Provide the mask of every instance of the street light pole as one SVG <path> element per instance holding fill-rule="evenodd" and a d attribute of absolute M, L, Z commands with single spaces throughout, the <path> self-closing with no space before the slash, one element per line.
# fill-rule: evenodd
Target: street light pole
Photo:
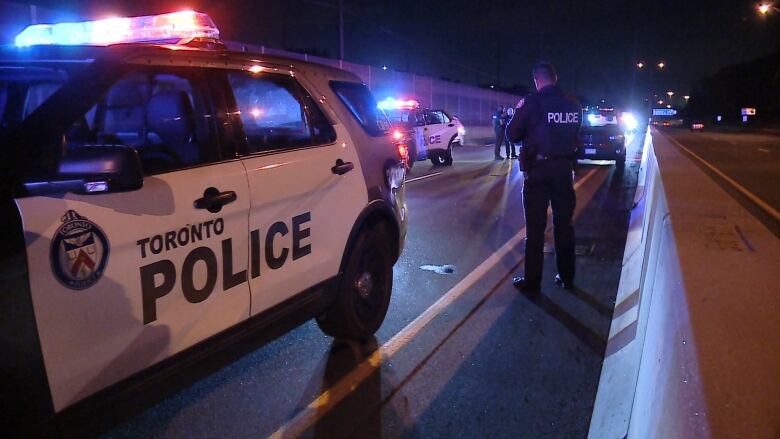
<path fill-rule="evenodd" d="M 339 60 L 342 61 L 344 60 L 344 13 L 343 0 L 339 0 L 338 3 L 339 27 Z"/>

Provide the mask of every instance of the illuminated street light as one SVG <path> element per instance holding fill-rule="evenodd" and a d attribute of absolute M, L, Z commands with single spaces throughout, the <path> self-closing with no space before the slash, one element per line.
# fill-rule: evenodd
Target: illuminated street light
<path fill-rule="evenodd" d="M 386 70 L 385 71 L 389 68 L 385 65 L 383 65 L 382 70 Z"/>
<path fill-rule="evenodd" d="M 663 61 L 662 61 L 657 64 L 657 65 L 659 69 L 664 69 L 666 65 Z"/>
<path fill-rule="evenodd" d="M 667 104 L 666 107 L 667 109 L 671 109 L 671 105 Z"/>
<path fill-rule="evenodd" d="M 670 91 L 669 90 L 666 94 L 669 96 L 670 100 L 671 100 L 671 99 L 674 94 L 674 92 Z"/>
<path fill-rule="evenodd" d="M 658 103 L 659 105 L 663 105 L 663 100 L 660 100 L 659 98 Z"/>
<path fill-rule="evenodd" d="M 637 68 L 642 69 L 645 67 L 645 63 L 641 61 L 640 61 L 636 64 Z"/>
<path fill-rule="evenodd" d="M 684 98 L 686 102 L 689 101 L 690 97 L 689 95 L 686 95 L 682 97 Z"/>

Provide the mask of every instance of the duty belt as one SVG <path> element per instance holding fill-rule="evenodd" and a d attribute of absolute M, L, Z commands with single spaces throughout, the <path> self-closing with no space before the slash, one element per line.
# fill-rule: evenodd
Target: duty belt
<path fill-rule="evenodd" d="M 563 160 L 573 160 L 573 156 L 568 155 L 564 155 L 550 156 L 540 154 L 536 154 L 535 159 L 536 162 L 548 161 Z"/>

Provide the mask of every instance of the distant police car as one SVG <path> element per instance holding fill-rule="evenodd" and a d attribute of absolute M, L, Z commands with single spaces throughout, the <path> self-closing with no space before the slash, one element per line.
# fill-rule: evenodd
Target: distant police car
<path fill-rule="evenodd" d="M 411 140 L 408 144 L 410 160 L 415 161 L 430 159 L 433 164 L 449 166 L 453 163 L 452 150 L 454 144 L 463 145 L 466 131 L 459 119 L 442 110 L 422 109 L 416 100 L 398 100 L 389 98 L 379 102 L 379 108 L 386 112 L 393 125 L 398 129 L 402 129 Z"/>
<path fill-rule="evenodd" d="M 598 160 L 614 160 L 619 165 L 625 163 L 626 151 L 624 128 L 618 123 L 618 119 L 613 108 L 591 108 L 584 110 L 583 124 L 580 130 L 580 145 L 577 151 L 577 159 Z"/>
<path fill-rule="evenodd" d="M 352 73 L 300 61 L 225 50 L 212 21 L 203 14 L 188 11 L 149 17 L 118 18 L 93 22 L 30 26 L 16 38 L 17 46 L 0 51 L 1 143 L 4 152 L 0 216 L 3 243 L 0 268 L 2 337 L 2 397 L 4 409 L 35 417 L 49 409 L 57 413 L 114 384 L 131 381 L 151 366 L 167 368 L 171 361 L 206 351 L 238 333 L 277 332 L 283 320 L 301 322 L 314 317 L 325 333 L 339 337 L 364 338 L 376 332 L 386 315 L 392 286 L 392 267 L 402 250 L 406 229 L 404 167 L 387 134 L 389 123 L 366 86 Z"/>

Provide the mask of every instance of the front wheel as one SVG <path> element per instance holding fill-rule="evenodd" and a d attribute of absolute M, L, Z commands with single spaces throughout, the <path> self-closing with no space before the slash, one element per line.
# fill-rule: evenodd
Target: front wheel
<path fill-rule="evenodd" d="M 434 166 L 450 166 L 453 164 L 452 149 L 452 145 L 451 142 L 447 150 L 438 152 L 430 158 Z"/>
<path fill-rule="evenodd" d="M 340 280 L 337 298 L 327 311 L 318 317 L 316 321 L 323 332 L 333 337 L 362 340 L 368 338 L 376 332 L 385 318 L 389 305 L 392 288 L 392 273 L 393 259 L 388 241 L 387 227 L 382 224 L 377 224 L 361 232 L 350 251 L 343 274 Z"/>

